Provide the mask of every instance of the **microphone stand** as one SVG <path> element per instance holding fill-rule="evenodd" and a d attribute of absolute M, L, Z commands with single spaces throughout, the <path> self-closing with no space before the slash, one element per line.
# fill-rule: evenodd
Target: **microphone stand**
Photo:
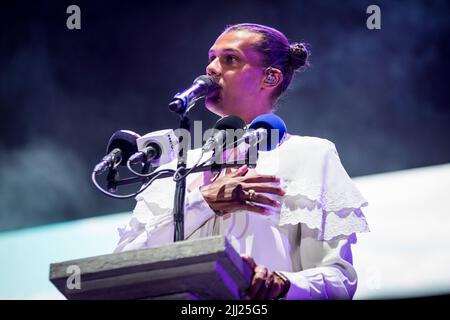
<path fill-rule="evenodd" d="M 174 242 L 180 241 L 184 240 L 184 208 L 185 204 L 186 182 L 186 176 L 185 178 L 176 180 L 176 183 L 174 201 L 174 209 L 173 213 L 174 219 Z M 187 147 L 190 141 L 183 141 L 184 137 L 181 135 L 179 138 L 179 144 L 181 147 L 178 153 L 177 171 L 180 175 L 184 175 L 186 171 L 187 161 Z M 186 113 L 180 114 L 180 127 L 182 133 L 185 129 L 190 133 L 190 119 L 186 115 L 187 111 Z"/>
<path fill-rule="evenodd" d="M 119 178 L 119 174 L 117 169 L 115 168 L 110 168 L 107 175 L 107 183 L 106 187 L 109 192 L 114 192 L 117 190 L 117 186 L 118 186 L 116 183 Z"/>

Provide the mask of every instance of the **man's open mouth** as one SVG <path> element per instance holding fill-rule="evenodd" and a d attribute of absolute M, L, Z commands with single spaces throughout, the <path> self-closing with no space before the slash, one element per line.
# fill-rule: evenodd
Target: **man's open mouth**
<path fill-rule="evenodd" d="M 219 88 L 215 90 L 207 96 L 207 100 L 212 101 L 219 101 L 221 97 L 221 88 Z"/>

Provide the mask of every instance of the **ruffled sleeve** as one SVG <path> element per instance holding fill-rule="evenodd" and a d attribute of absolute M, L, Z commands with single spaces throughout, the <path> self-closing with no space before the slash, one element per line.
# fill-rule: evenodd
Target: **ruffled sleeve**
<path fill-rule="evenodd" d="M 306 137 L 292 137 L 297 139 L 297 143 L 291 142 L 287 148 L 293 150 L 287 150 L 291 156 L 291 163 L 285 163 L 284 186 L 286 192 L 280 214 L 279 225 L 305 223 L 309 228 L 318 230 L 318 240 L 330 240 L 339 236 L 347 236 L 353 233 L 369 232 L 369 228 L 361 208 L 368 204 L 347 173 L 342 165 L 337 151 L 333 143 L 325 139 Z M 291 154 L 303 155 L 306 160 L 296 159 Z M 301 144 L 298 139 L 303 139 Z"/>

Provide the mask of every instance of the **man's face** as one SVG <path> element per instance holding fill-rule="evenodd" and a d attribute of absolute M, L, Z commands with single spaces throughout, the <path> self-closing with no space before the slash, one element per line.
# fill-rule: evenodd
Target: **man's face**
<path fill-rule="evenodd" d="M 209 51 L 209 63 L 206 69 L 207 74 L 213 76 L 221 88 L 209 96 L 208 96 L 205 102 L 206 107 L 211 111 L 221 116 L 230 115 L 235 115 L 239 116 L 245 120 L 250 119 L 258 107 L 261 97 L 261 83 L 264 75 L 260 56 L 252 46 L 260 39 L 261 35 L 245 31 L 233 31 L 221 35 L 216 41 Z"/>

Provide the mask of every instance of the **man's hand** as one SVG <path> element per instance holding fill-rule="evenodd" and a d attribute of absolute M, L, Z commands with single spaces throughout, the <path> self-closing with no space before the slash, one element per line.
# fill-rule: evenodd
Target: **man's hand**
<path fill-rule="evenodd" d="M 223 176 L 218 178 L 213 183 L 201 187 L 200 190 L 205 200 L 212 209 L 216 211 L 229 212 L 237 210 L 246 210 L 262 214 L 268 214 L 265 208 L 257 204 L 269 205 L 276 208 L 280 206 L 280 203 L 263 194 L 266 193 L 283 196 L 285 192 L 279 185 L 274 187 L 273 183 L 279 183 L 280 179 L 272 175 L 264 175 L 253 173 L 247 175 L 249 168 L 245 165 L 233 172 L 230 170 Z"/>
<path fill-rule="evenodd" d="M 281 298 L 280 297 L 281 294 L 285 295 L 289 289 L 290 284 L 281 278 L 275 273 L 269 271 L 266 267 L 261 265 L 257 265 L 253 259 L 249 256 L 241 255 L 242 258 L 249 266 L 254 271 L 252 280 L 250 288 L 248 289 L 244 298 L 248 300 L 265 300 Z"/>

